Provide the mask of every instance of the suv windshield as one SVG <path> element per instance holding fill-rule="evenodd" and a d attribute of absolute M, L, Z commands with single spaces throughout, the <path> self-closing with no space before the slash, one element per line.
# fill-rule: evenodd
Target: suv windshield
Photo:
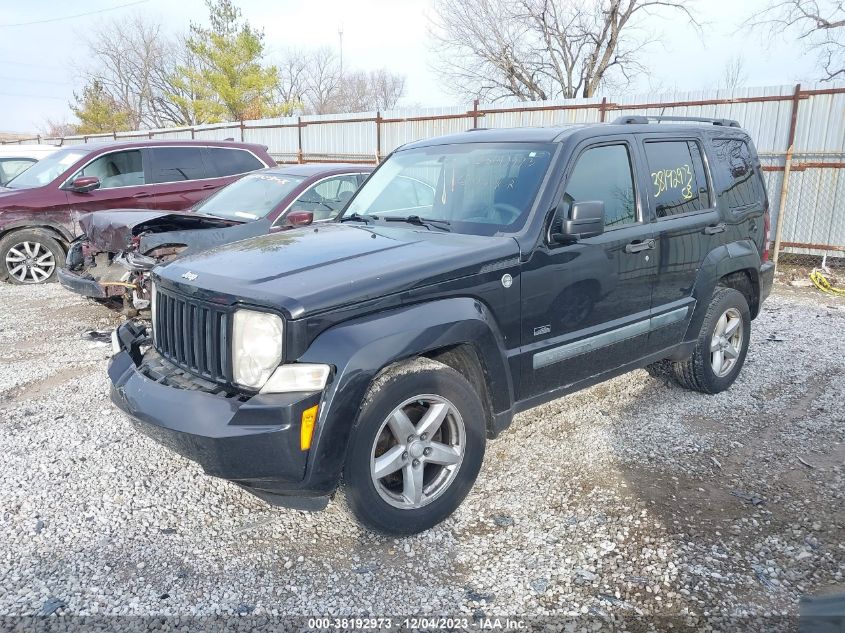
<path fill-rule="evenodd" d="M 10 181 L 6 186 L 15 189 L 22 189 L 40 187 L 50 183 L 67 170 L 71 166 L 88 154 L 88 151 L 68 148 L 64 150 L 60 150 L 36 163 L 31 167 Z"/>
<path fill-rule="evenodd" d="M 550 144 L 506 143 L 467 143 L 418 148 L 396 152 L 364 183 L 343 214 L 346 219 L 356 214 L 366 220 L 417 216 L 416 221 L 433 220 L 447 222 L 451 231 L 480 235 L 517 232 L 524 224 L 550 162 L 554 146 Z"/>
<path fill-rule="evenodd" d="M 195 207 L 195 212 L 234 220 L 247 221 L 256 220 L 264 217 L 270 212 L 303 181 L 305 177 L 273 173 L 257 173 L 245 176 L 220 190 L 215 194 Z"/>

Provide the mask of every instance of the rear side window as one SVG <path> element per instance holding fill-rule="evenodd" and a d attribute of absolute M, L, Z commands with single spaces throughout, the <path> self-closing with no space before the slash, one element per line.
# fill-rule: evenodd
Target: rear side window
<path fill-rule="evenodd" d="M 267 168 L 264 164 L 250 152 L 239 149 L 217 148 L 206 148 L 206 154 L 212 173 L 212 177 L 222 177 L 241 174 L 260 169 Z"/>
<path fill-rule="evenodd" d="M 563 201 L 566 206 L 565 213 L 569 213 L 569 208 L 574 202 L 603 201 L 605 206 L 605 226 L 610 228 L 636 222 L 636 207 L 631 163 L 627 146 L 620 144 L 589 148 L 580 155 L 567 184 Z"/>
<path fill-rule="evenodd" d="M 754 170 L 752 156 L 747 142 L 740 139 L 713 139 L 712 143 L 717 160 L 715 168 L 719 171 L 722 190 L 720 192 L 727 206 L 732 209 L 746 207 L 763 201 L 763 191 L 759 176 Z"/>
<path fill-rule="evenodd" d="M 166 183 L 201 179 L 211 177 L 203 160 L 201 147 L 166 147 L 166 148 L 152 148 L 152 183 Z"/>
<path fill-rule="evenodd" d="M 651 179 L 649 198 L 658 218 L 663 218 L 700 211 L 710 207 L 710 197 L 700 147 L 696 141 L 679 140 L 677 141 L 651 141 L 644 143 L 645 152 Z"/>

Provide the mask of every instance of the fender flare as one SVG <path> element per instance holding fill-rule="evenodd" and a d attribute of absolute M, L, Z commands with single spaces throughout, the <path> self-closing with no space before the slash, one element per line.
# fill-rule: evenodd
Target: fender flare
<path fill-rule="evenodd" d="M 11 222 L 0 227 L 0 240 L 7 234 L 14 231 L 24 229 L 41 229 L 47 231 L 67 245 L 75 239 L 72 233 L 65 227 L 58 225 L 38 221 L 37 219 L 29 220 L 24 219 Z"/>
<path fill-rule="evenodd" d="M 297 361 L 333 365 L 335 373 L 323 396 L 305 477 L 308 488 L 330 491 L 336 486 L 344 464 L 349 437 L 356 422 L 362 401 L 373 379 L 385 367 L 396 362 L 437 350 L 461 344 L 472 344 L 483 365 L 482 369 L 487 380 L 494 414 L 511 408 L 514 396 L 512 380 L 507 364 L 504 342 L 492 314 L 482 302 L 468 297 L 456 297 L 412 305 L 338 324 L 319 335 Z"/>
<path fill-rule="evenodd" d="M 696 340 L 701 327 L 709 304 L 719 279 L 729 274 L 740 271 L 745 271 L 749 272 L 754 290 L 759 293 L 759 273 L 761 265 L 761 260 L 759 252 L 754 242 L 749 239 L 735 242 L 720 246 L 712 250 L 703 261 L 696 278 L 693 289 L 693 296 L 696 301 L 696 308 L 690 320 L 685 338 L 686 341 Z"/>

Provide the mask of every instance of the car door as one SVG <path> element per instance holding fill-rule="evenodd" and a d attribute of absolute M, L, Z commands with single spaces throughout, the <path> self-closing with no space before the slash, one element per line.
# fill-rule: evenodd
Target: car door
<path fill-rule="evenodd" d="M 204 148 L 200 146 L 174 146 L 152 147 L 148 149 L 150 168 L 150 184 L 147 192 L 152 208 L 169 211 L 176 211 L 189 208 L 232 180 L 216 178 L 204 157 Z"/>
<path fill-rule="evenodd" d="M 654 254 L 657 265 L 657 276 L 653 294 L 653 316 L 663 325 L 652 329 L 649 344 L 654 349 L 668 348 L 682 340 L 694 306 L 693 289 L 701 265 L 708 254 L 723 243 L 726 228 L 712 194 L 711 181 L 707 174 L 701 140 L 695 136 L 653 136 L 642 135 L 640 141 L 649 176 L 646 197 L 654 219 L 656 246 Z"/>
<path fill-rule="evenodd" d="M 66 191 L 71 212 L 88 212 L 107 209 L 136 208 L 151 208 L 146 189 L 147 179 L 145 151 L 139 148 L 112 151 L 101 154 L 87 163 L 64 183 L 63 187 Z M 99 178 L 100 184 L 98 188 L 86 193 L 71 191 L 67 186 L 78 177 L 93 176 Z"/>
<path fill-rule="evenodd" d="M 599 200 L 605 203 L 605 229 L 602 234 L 567 244 L 555 244 L 549 237 L 535 250 L 522 272 L 523 312 L 522 320 L 524 399 L 584 380 L 635 360 L 646 353 L 652 290 L 656 268 L 652 254 L 653 232 L 637 186 L 638 152 L 630 136 L 604 138 L 580 146 L 568 167 L 555 212 L 555 217 L 566 218 L 573 203 Z"/>

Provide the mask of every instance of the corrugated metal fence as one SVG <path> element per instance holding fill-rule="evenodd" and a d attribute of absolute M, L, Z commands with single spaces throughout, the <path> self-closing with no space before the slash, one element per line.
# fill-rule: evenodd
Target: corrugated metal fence
<path fill-rule="evenodd" d="M 782 250 L 793 253 L 845 255 L 845 96 L 845 88 L 826 84 L 803 88 L 799 85 L 630 96 L 613 100 L 602 98 L 517 103 L 508 105 L 473 103 L 471 107 L 455 107 L 290 117 L 179 128 L 67 137 L 59 139 L 39 138 L 32 141 L 66 145 L 100 139 L 232 139 L 264 144 L 279 163 L 335 161 L 376 162 L 404 142 L 482 127 L 552 126 L 613 120 L 622 115 L 656 115 L 693 116 L 737 119 L 755 140 L 763 165 L 772 211 L 773 224 Z"/>

